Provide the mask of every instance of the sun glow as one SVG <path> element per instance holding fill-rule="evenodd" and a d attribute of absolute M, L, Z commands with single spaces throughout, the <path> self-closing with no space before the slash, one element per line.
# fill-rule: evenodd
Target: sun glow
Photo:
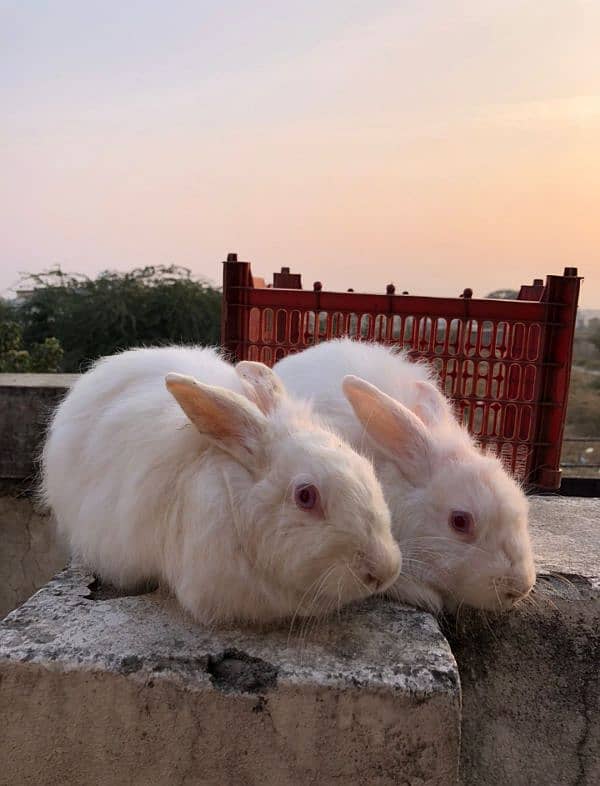
<path fill-rule="evenodd" d="M 50 10 L 25 6 L 0 11 L 0 29 L 5 30 L 0 85 L 4 90 L 0 194 L 0 291 L 14 283 L 20 270 L 39 270 L 59 261 L 67 269 L 93 273 L 105 268 L 125 269 L 144 264 L 176 262 L 218 281 L 220 260 L 229 249 L 253 260 L 258 273 L 267 275 L 284 263 L 329 287 L 382 290 L 389 281 L 423 294 L 452 294 L 469 285 L 480 295 L 575 265 L 586 278 L 581 297 L 584 307 L 600 306 L 600 47 L 600 5 L 556 0 L 545 3 L 464 0 L 453 13 L 440 3 L 343 2 L 288 4 L 285 13 L 271 8 L 249 9 L 239 2 L 182 4 L 176 16 L 154 5 L 143 18 L 129 4 L 121 13 L 97 1 L 75 6 L 65 0 Z"/>

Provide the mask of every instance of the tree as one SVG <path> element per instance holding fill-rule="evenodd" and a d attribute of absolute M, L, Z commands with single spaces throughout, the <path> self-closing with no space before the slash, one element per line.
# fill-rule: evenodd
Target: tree
<path fill-rule="evenodd" d="M 219 344 L 221 295 L 219 290 L 193 278 L 189 270 L 174 266 L 159 266 L 137 269 L 127 273 L 103 272 L 96 279 L 64 273 L 59 267 L 42 274 L 28 276 L 20 285 L 27 291 L 17 306 L 25 344 L 42 342 L 47 336 L 56 336 L 65 352 L 61 370 L 72 372 L 84 371 L 95 359 L 135 346 L 169 344 Z"/>
<path fill-rule="evenodd" d="M 15 315 L 14 304 L 9 300 L 0 297 L 0 323 L 11 321 L 15 319 Z"/>
<path fill-rule="evenodd" d="M 6 319 L 0 322 L 0 372 L 10 372 L 14 373 L 33 372 L 44 373 L 58 371 L 63 356 L 63 352 L 57 339 L 52 337 L 45 338 L 43 342 L 35 344 L 27 350 L 24 346 L 20 327 L 18 323 Z"/>

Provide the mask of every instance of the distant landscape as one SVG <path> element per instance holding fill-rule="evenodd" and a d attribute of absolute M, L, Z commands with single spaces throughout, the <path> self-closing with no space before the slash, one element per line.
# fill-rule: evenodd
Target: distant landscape
<path fill-rule="evenodd" d="M 600 438 L 600 311 L 588 311 L 580 313 L 575 334 L 573 362 L 565 438 Z M 566 474 L 584 476 L 599 476 L 600 470 L 596 467 L 590 467 L 591 464 L 600 464 L 600 441 L 596 442 L 592 440 L 588 442 L 564 442 L 562 456 L 563 462 L 577 464 L 577 467 L 564 469 Z"/>

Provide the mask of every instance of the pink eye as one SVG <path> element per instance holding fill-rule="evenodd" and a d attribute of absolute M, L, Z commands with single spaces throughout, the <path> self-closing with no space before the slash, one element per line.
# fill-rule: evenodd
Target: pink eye
<path fill-rule="evenodd" d="M 466 536 L 473 536 L 475 527 L 472 514 L 466 511 L 455 510 L 450 513 L 449 520 L 450 526 L 457 532 Z"/>
<path fill-rule="evenodd" d="M 295 492 L 295 504 L 300 508 L 306 510 L 312 510 L 317 506 L 319 499 L 319 495 L 317 487 L 313 484 L 309 484 L 296 487 Z"/>

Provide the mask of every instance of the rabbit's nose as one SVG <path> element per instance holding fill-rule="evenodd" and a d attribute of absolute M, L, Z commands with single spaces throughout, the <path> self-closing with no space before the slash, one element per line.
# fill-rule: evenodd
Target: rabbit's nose
<path fill-rule="evenodd" d="M 528 595 L 532 588 L 533 584 L 530 580 L 526 579 L 516 580 L 511 581 L 510 585 L 504 587 L 501 591 L 501 596 L 508 605 L 513 605 Z"/>
<path fill-rule="evenodd" d="M 369 589 L 375 592 L 379 591 L 384 584 L 384 581 L 375 574 L 371 572 L 367 572 L 364 578 L 365 582 Z"/>
<path fill-rule="evenodd" d="M 401 567 L 401 556 L 400 551 L 395 545 L 387 552 L 380 553 L 377 560 L 369 560 L 365 566 L 363 574 L 363 582 L 371 592 L 380 592 L 386 589 L 395 581 L 399 574 Z"/>
<path fill-rule="evenodd" d="M 504 598 L 510 603 L 515 603 L 519 600 L 527 595 L 528 591 L 524 592 L 520 590 L 514 589 L 507 589 L 503 593 Z"/>

